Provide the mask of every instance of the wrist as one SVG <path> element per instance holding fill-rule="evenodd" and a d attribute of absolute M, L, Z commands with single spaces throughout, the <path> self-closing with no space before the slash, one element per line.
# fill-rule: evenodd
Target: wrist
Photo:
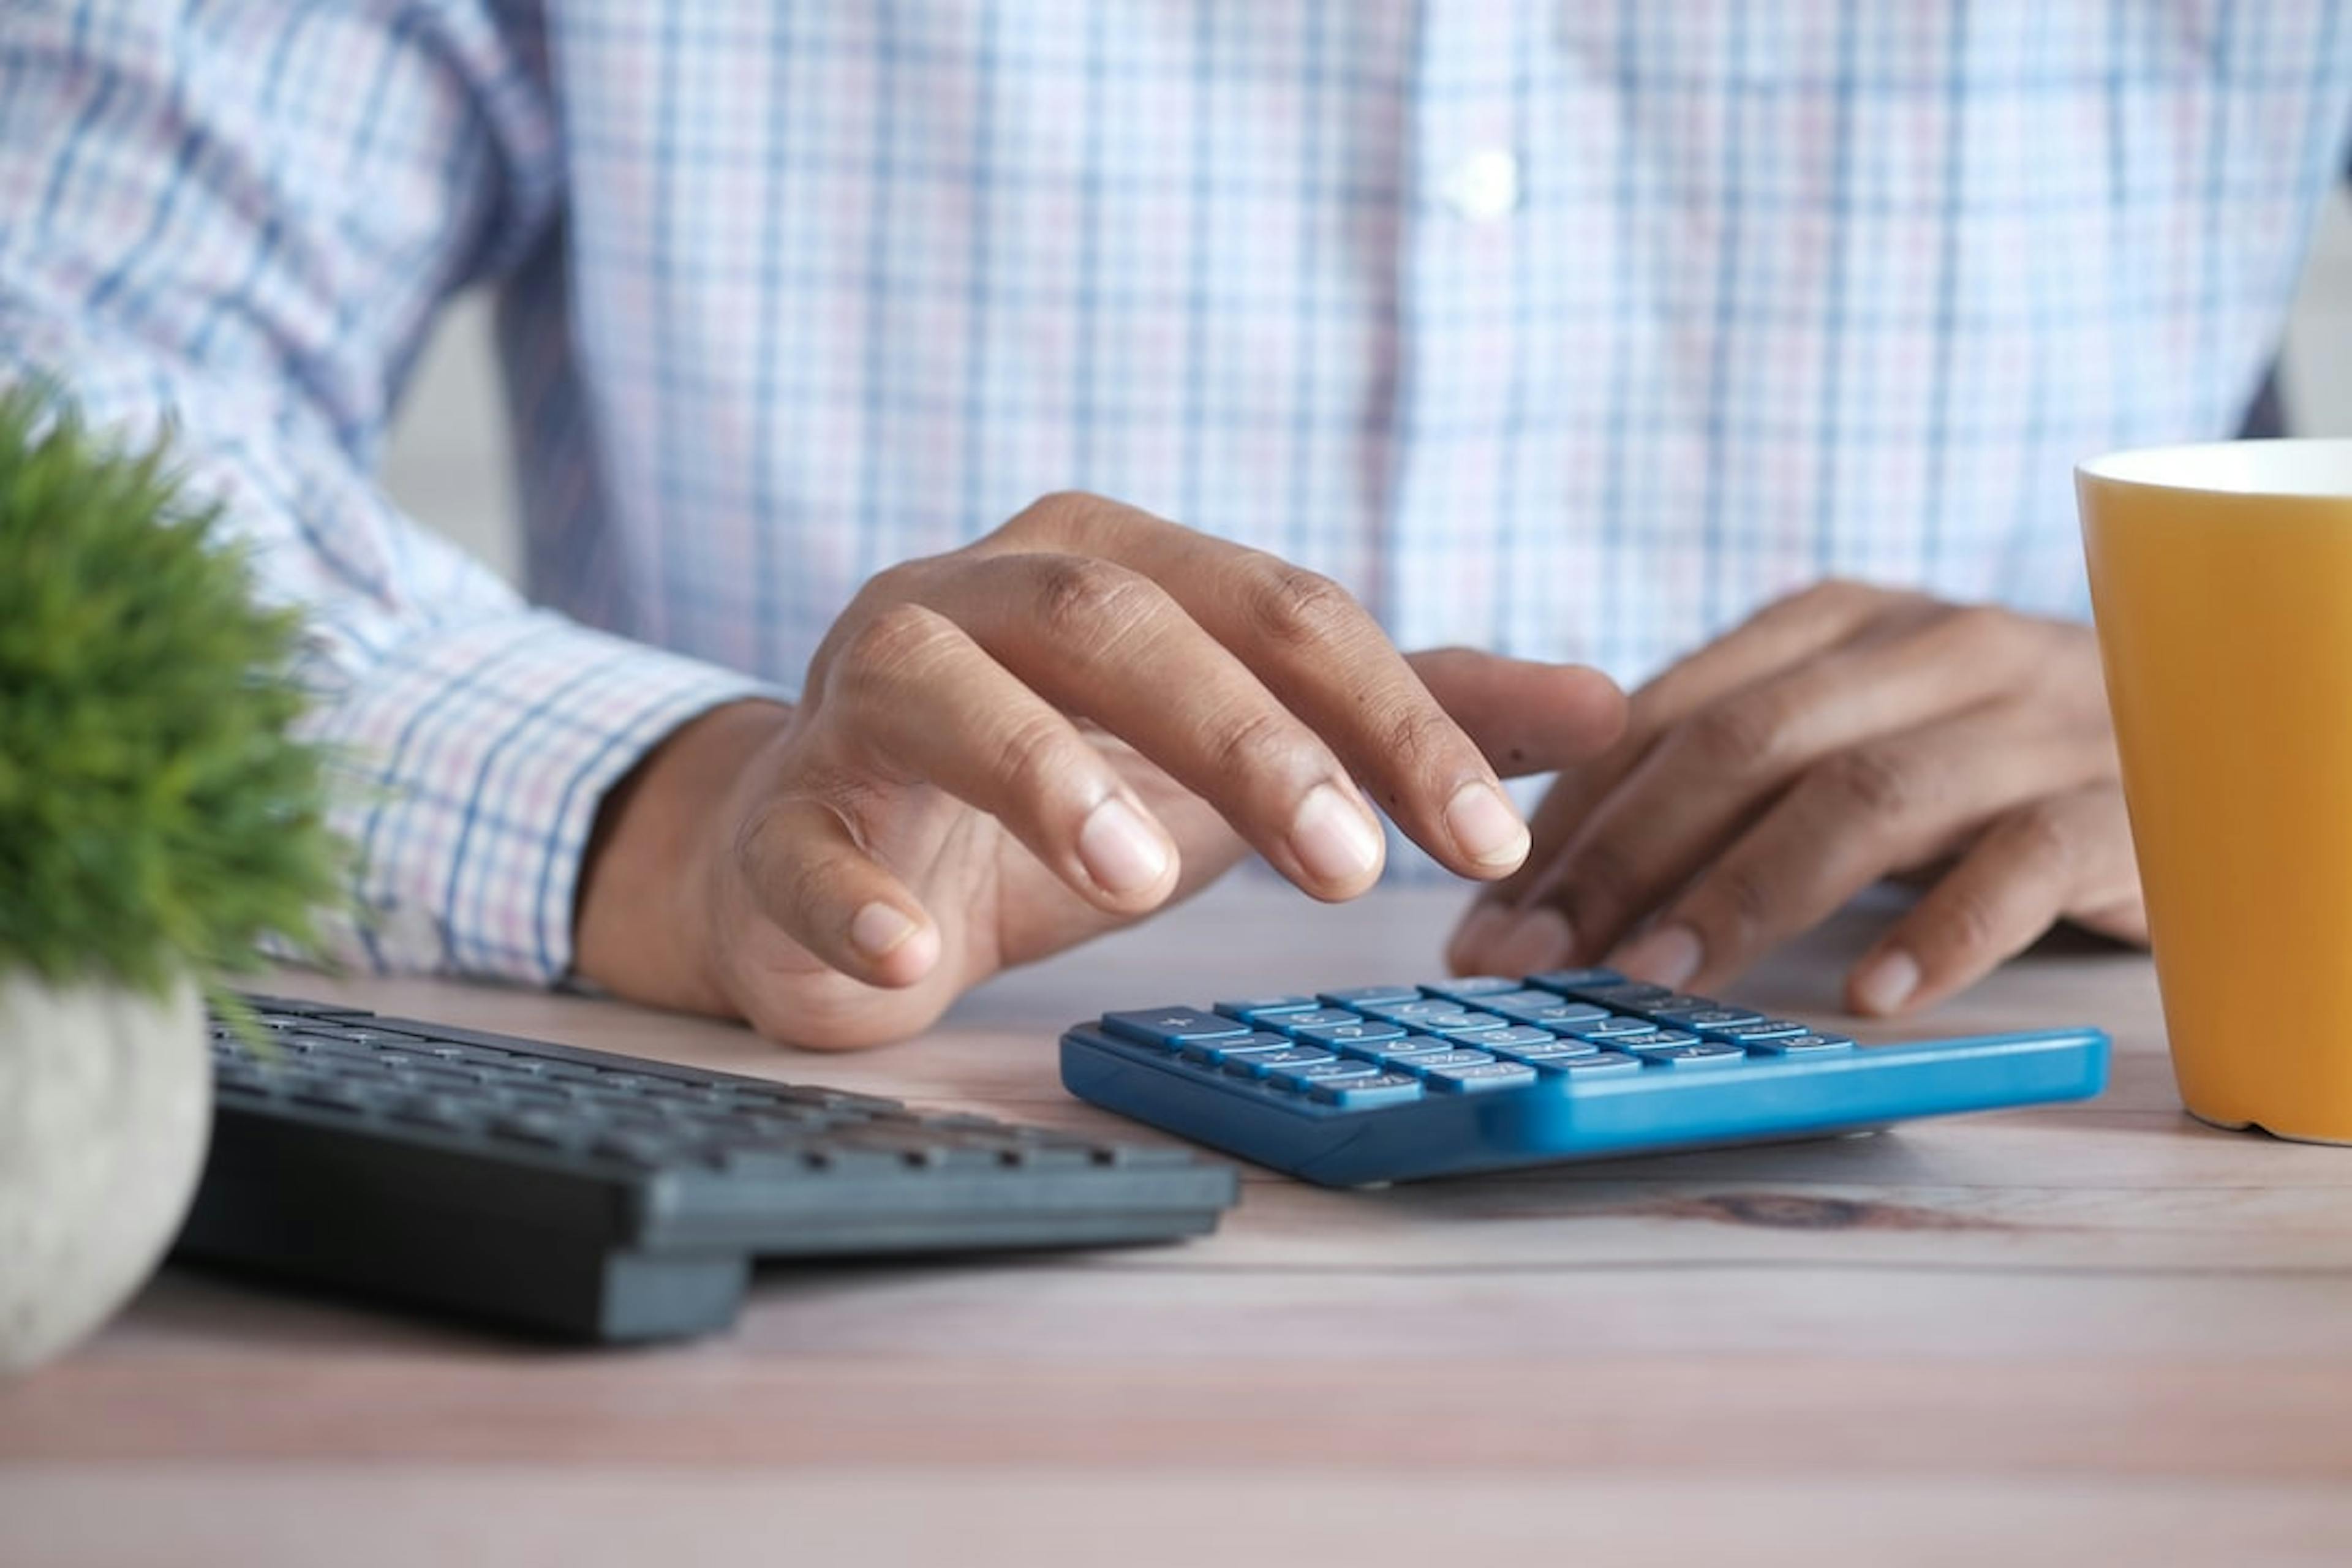
<path fill-rule="evenodd" d="M 779 702 L 760 700 L 728 703 L 698 716 L 667 736 L 604 797 L 585 853 L 574 905 L 574 973 L 616 995 L 658 1006 L 724 1015 L 735 1009 L 716 977 L 707 862 L 714 835 L 724 840 L 730 797 L 752 758 L 790 724 L 794 710 Z"/>

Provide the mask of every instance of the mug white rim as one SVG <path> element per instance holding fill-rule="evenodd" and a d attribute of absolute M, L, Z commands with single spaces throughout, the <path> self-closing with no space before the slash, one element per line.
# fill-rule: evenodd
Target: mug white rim
<path fill-rule="evenodd" d="M 2199 443 L 2116 451 L 2078 464 L 2076 471 L 2083 478 L 2154 489 L 2206 493 L 2352 500 L 2352 437 L 2291 437 Z"/>

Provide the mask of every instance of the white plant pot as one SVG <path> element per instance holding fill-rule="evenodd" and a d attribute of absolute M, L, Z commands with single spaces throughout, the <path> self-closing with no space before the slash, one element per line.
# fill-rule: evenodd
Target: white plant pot
<path fill-rule="evenodd" d="M 58 1354 L 103 1322 L 147 1279 L 179 1226 L 197 1183 L 210 1126 L 211 1071 L 203 1009 L 194 984 L 182 980 L 163 1001 L 111 985 L 50 986 L 26 973 L 0 973 L 0 1374 L 27 1368 Z"/>

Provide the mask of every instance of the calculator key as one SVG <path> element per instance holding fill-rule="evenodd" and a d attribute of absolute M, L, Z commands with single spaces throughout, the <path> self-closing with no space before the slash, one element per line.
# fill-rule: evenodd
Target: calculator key
<path fill-rule="evenodd" d="M 1679 1069 L 1727 1066 L 1741 1063 L 1748 1059 L 1747 1052 L 1737 1047 L 1710 1043 L 1692 1043 L 1658 1048 L 1638 1049 L 1638 1056 L 1645 1062 L 1667 1065 Z"/>
<path fill-rule="evenodd" d="M 1231 1037 L 1192 1042 L 1182 1049 L 1183 1059 L 1200 1065 L 1220 1067 L 1241 1057 L 1263 1055 L 1291 1049 L 1296 1043 L 1286 1037 L 1265 1032 L 1254 1032 Z"/>
<path fill-rule="evenodd" d="M 1700 1026 L 1699 1032 L 1706 1037 L 1728 1043 L 1745 1045 L 1771 1038 L 1811 1033 L 1809 1026 L 1796 1020 L 1763 1018 L 1750 1024 L 1729 1026 Z"/>
<path fill-rule="evenodd" d="M 1423 1079 L 1432 1089 L 1443 1093 L 1469 1093 L 1525 1087 L 1538 1081 L 1538 1072 L 1532 1068 L 1517 1062 L 1493 1062 L 1484 1065 L 1429 1069 Z"/>
<path fill-rule="evenodd" d="M 1412 1021 L 1412 1027 L 1424 1033 L 1449 1037 L 1461 1034 L 1477 1032 L 1505 1026 L 1507 1020 L 1492 1014 L 1461 1011 L 1421 1016 Z"/>
<path fill-rule="evenodd" d="M 1617 1009 L 1645 1012 L 1654 1005 L 1672 1002 L 1679 994 L 1667 987 L 1643 983 L 1622 982 L 1614 984 L 1600 984 L 1579 988 L 1572 994 L 1579 999 L 1591 1001 Z"/>
<path fill-rule="evenodd" d="M 1454 1041 L 1428 1036 L 1408 1035 L 1400 1039 L 1350 1042 L 1343 1043 L 1339 1048 L 1350 1054 L 1382 1062 L 1403 1062 L 1448 1052 L 1458 1048 Z"/>
<path fill-rule="evenodd" d="M 1548 1028 L 1560 1028 L 1570 1024 L 1593 1021 L 1609 1016 L 1607 1008 L 1595 1004 L 1571 1001 L 1548 992 L 1528 991 L 1479 999 L 1478 1008 L 1517 1022 L 1540 1025 Z"/>
<path fill-rule="evenodd" d="M 1325 1007 L 1308 1011 L 1267 1016 L 1264 1020 L 1265 1027 L 1293 1034 L 1303 1029 L 1364 1022 L 1364 1016 L 1349 1010 Z"/>
<path fill-rule="evenodd" d="M 1351 1023 L 1299 1027 L 1291 1032 L 1294 1038 L 1324 1046 L 1338 1046 L 1351 1043 L 1365 1043 L 1402 1039 L 1407 1031 L 1397 1025 L 1359 1018 Z"/>
<path fill-rule="evenodd" d="M 1409 984 L 1384 984 L 1346 988 L 1320 993 L 1320 999 L 1330 1006 L 1360 1009 L 1370 1005 L 1407 1003 L 1422 999 L 1421 988 Z"/>
<path fill-rule="evenodd" d="M 1301 1047 L 1293 1047 L 1286 1049 L 1266 1053 L 1245 1053 L 1234 1056 L 1222 1064 L 1224 1072 L 1236 1077 L 1264 1078 L 1278 1068 L 1284 1069 L 1331 1064 L 1339 1059 L 1330 1052 Z"/>
<path fill-rule="evenodd" d="M 1381 1076 L 1383 1069 L 1374 1063 L 1352 1058 L 1341 1058 L 1326 1062 L 1269 1069 L 1267 1079 L 1276 1086 L 1302 1092 L 1310 1092 L 1318 1083 L 1344 1079 L 1360 1079 Z"/>
<path fill-rule="evenodd" d="M 1724 1005 L 1713 998 L 1670 991 L 1664 996 L 1627 1005 L 1627 1009 L 1660 1021 L 1678 1021 L 1687 1014 L 1723 1008 Z"/>
<path fill-rule="evenodd" d="M 1654 1032 L 1657 1026 L 1646 1019 L 1617 1015 L 1612 1015 L 1587 1024 L 1570 1024 L 1562 1026 L 1561 1032 L 1570 1037 L 1597 1043 L 1625 1036 Z"/>
<path fill-rule="evenodd" d="M 1450 1049 L 1443 1052 L 1419 1054 L 1408 1057 L 1393 1057 L 1386 1058 L 1398 1068 L 1419 1075 L 1434 1070 L 1457 1068 L 1492 1064 L 1496 1058 L 1482 1051 L 1464 1049 Z"/>
<path fill-rule="evenodd" d="M 1214 1012 L 1247 1023 L 1257 1023 L 1262 1016 L 1314 1011 L 1321 1005 L 1315 997 L 1291 995 L 1223 1000 L 1214 1004 Z"/>
<path fill-rule="evenodd" d="M 1104 1014 L 1103 1027 L 1112 1035 L 1144 1045 L 1174 1050 L 1193 1040 L 1248 1034 L 1248 1026 L 1231 1017 L 1185 1007 L 1166 1007 L 1149 1010 Z"/>
<path fill-rule="evenodd" d="M 1406 1026 L 1415 1026 L 1421 1018 L 1458 1013 L 1465 1010 L 1460 1004 L 1450 999 L 1435 997 L 1423 997 L 1393 1003 L 1377 1003 L 1367 1005 L 1361 1011 L 1373 1017 Z"/>
<path fill-rule="evenodd" d="M 1672 1021 L 1679 1027 L 1704 1032 L 1753 1026 L 1766 1021 L 1762 1015 L 1748 1010 L 1733 1007 L 1717 1006 L 1678 1010 L 1671 1014 Z M 1654 1012 L 1653 1016 L 1664 1017 L 1670 1015 Z"/>
<path fill-rule="evenodd" d="M 1643 1033 L 1620 1035 L 1609 1037 L 1608 1044 L 1611 1049 L 1649 1052 L 1699 1044 L 1697 1037 L 1684 1031 L 1665 1028 L 1654 1028 Z"/>
<path fill-rule="evenodd" d="M 1543 1071 L 1563 1074 L 1573 1079 L 1593 1077 L 1610 1077 L 1642 1071 L 1642 1063 L 1640 1058 L 1611 1051 L 1601 1051 L 1596 1054 L 1549 1059 L 1541 1064 Z"/>
<path fill-rule="evenodd" d="M 1508 994 L 1521 991 L 1526 984 L 1520 980 L 1499 976 L 1470 976 L 1422 984 L 1420 989 L 1431 997 L 1459 1002 L 1482 1002 L 1489 995 Z"/>
<path fill-rule="evenodd" d="M 1515 1055 L 1526 1050 L 1537 1050 L 1550 1053 L 1562 1051 L 1580 1052 L 1594 1049 L 1589 1043 L 1556 1035 L 1547 1030 L 1527 1026 L 1512 1026 L 1450 1037 L 1459 1047 Z"/>
<path fill-rule="evenodd" d="M 1627 982 L 1621 973 L 1607 968 L 1590 967 L 1550 971 L 1526 976 L 1526 984 L 1528 987 L 1556 992 L 1564 994 L 1580 992 L 1589 987 L 1623 984 Z"/>
<path fill-rule="evenodd" d="M 1401 1074 L 1384 1073 L 1370 1078 L 1358 1077 L 1321 1080 L 1313 1084 L 1308 1092 L 1315 1100 L 1344 1110 L 1373 1109 L 1419 1100 L 1425 1092 L 1418 1079 Z"/>
<path fill-rule="evenodd" d="M 1758 1038 L 1740 1042 L 1748 1053 L 1769 1056 L 1795 1056 L 1832 1053 L 1853 1049 L 1856 1043 L 1849 1037 L 1820 1033 L 1808 1032 L 1801 1034 Z"/>

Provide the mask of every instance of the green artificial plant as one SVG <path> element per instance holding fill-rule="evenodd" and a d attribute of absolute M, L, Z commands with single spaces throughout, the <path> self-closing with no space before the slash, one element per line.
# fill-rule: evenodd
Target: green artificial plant
<path fill-rule="evenodd" d="M 341 857 L 325 819 L 327 769 L 320 752 L 290 733 L 305 699 L 291 671 L 301 631 L 294 613 L 257 606 L 247 561 L 218 538 L 219 509 L 190 502 L 159 444 L 139 450 L 101 438 L 44 390 L 0 392 L 0 977 L 27 969 L 51 984 L 115 983 L 159 994 L 178 976 L 208 977 L 255 966 L 266 934 L 303 948 L 314 941 L 314 914 L 338 895 Z"/>

